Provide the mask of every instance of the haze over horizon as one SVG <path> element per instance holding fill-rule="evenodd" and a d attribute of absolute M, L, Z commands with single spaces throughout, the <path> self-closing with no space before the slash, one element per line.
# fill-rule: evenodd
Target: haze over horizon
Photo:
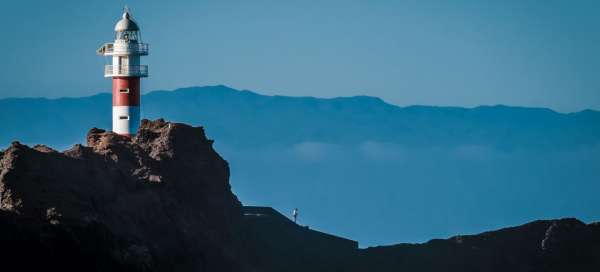
<path fill-rule="evenodd" d="M 575 217 L 586 222 L 599 221 L 600 207 L 597 200 L 600 153 L 600 111 L 563 114 L 544 109 L 505 107 L 482 107 L 473 109 L 430 107 L 396 107 L 370 97 L 327 99 L 268 96 L 216 86 L 148 93 L 143 97 L 142 118 L 166 120 L 205 127 L 206 136 L 215 140 L 214 147 L 230 164 L 232 190 L 245 205 L 271 206 L 285 214 L 296 207 L 301 209 L 300 223 L 315 229 L 357 240 L 365 246 L 405 242 L 423 242 L 429 239 L 479 232 L 523 223 L 542 218 Z M 43 144 L 62 150 L 70 149 L 74 143 L 85 143 L 89 128 L 111 129 L 110 93 L 90 97 L 52 100 L 42 99 L 0 99 L 0 122 L 4 124 L 0 134 L 0 150 L 16 140 L 27 145 Z"/>
<path fill-rule="evenodd" d="M 563 114 L 574 113 L 585 111 L 600 111 L 599 109 L 589 109 L 589 108 L 573 111 L 562 112 L 548 107 L 523 106 L 502 104 L 484 104 L 469 106 L 436 105 L 422 104 L 417 104 L 399 105 L 386 100 L 381 97 L 369 95 L 364 95 L 358 94 L 354 95 L 327 97 L 322 97 L 310 95 L 281 95 L 276 93 L 268 94 L 259 90 L 240 89 L 236 89 L 238 91 L 245 92 L 250 92 L 258 95 L 265 96 L 281 97 L 300 98 L 331 99 L 345 98 L 362 97 L 370 97 L 380 99 L 385 103 L 394 106 L 402 108 L 416 106 L 450 108 L 456 108 L 473 109 L 481 107 L 488 107 L 503 106 L 513 108 L 547 109 Z M 29 97 L 25 96 L 19 97 L 18 96 L 12 97 L 0 97 L 0 100 L 7 99 L 26 99 L 30 98 L 37 99 L 47 99 L 51 100 L 62 99 L 74 99 L 106 94 L 110 94 L 110 90 L 107 90 L 83 96 L 63 96 L 55 97 L 35 96 Z M 182 89 L 195 88 L 205 88 L 222 87 L 235 89 L 236 88 L 223 84 L 215 84 L 217 85 L 197 86 L 185 86 L 180 88 L 164 90 L 148 90 L 142 93 L 145 95 L 155 92 L 174 92 Z"/>
<path fill-rule="evenodd" d="M 329 1 L 317 5 L 271 1 L 251 2 L 173 1 L 167 5 L 160 1 L 67 1 L 52 2 L 24 1 L 7 3 L 0 13 L 0 33 L 12 41 L 0 44 L 0 49 L 6 53 L 4 65 L 0 68 L 0 97 L 77 97 L 90 95 L 110 89 L 110 81 L 102 77 L 103 58 L 94 54 L 97 47 L 113 38 L 112 29 L 126 3 L 142 28 L 142 38 L 153 48 L 148 60 L 151 75 L 142 87 L 145 91 L 222 84 L 238 89 L 256 90 L 268 95 L 330 97 L 364 95 L 379 97 L 389 103 L 400 106 L 423 105 L 473 107 L 480 105 L 502 105 L 549 108 L 561 112 L 572 112 L 587 109 L 600 110 L 600 79 L 597 75 L 600 55 L 594 53 L 600 44 L 599 19 L 600 3 L 586 0 L 577 2 L 549 1 L 504 1 L 500 3 L 413 1 L 391 2 Z M 23 13 L 34 19 L 22 20 Z"/>

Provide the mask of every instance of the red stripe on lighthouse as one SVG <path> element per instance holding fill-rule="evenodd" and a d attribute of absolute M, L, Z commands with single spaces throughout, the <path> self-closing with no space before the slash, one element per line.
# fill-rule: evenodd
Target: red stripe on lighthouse
<path fill-rule="evenodd" d="M 113 106 L 140 106 L 140 77 L 114 77 L 113 79 L 112 102 Z"/>

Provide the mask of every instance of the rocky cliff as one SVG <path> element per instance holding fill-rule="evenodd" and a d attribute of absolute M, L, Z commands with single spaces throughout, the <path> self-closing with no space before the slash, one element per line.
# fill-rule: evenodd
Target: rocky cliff
<path fill-rule="evenodd" d="M 2 226 L 16 233 L 2 237 L 18 246 L 25 239 L 30 245 L 22 250 L 25 254 L 30 247 L 41 251 L 33 256 L 48 256 L 61 253 L 59 263 L 70 263 L 74 260 L 87 259 L 77 269 L 92 271 L 96 264 L 114 264 L 111 269 L 118 267 L 130 270 L 151 271 L 236 271 L 240 268 L 239 246 L 235 238 L 241 217 L 241 204 L 230 190 L 228 164 L 212 149 L 212 141 L 207 139 L 202 128 L 166 122 L 161 119 L 153 122 L 144 120 L 137 136 L 130 138 L 97 129 L 90 130 L 87 137 L 87 146 L 77 145 L 62 153 L 40 145 L 31 148 L 15 142 L 1 154 L 0 169 L 0 203 Z M 25 261 L 30 259 L 29 253 L 5 260 L 32 266 L 47 264 Z M 13 252 L 2 240 L 2 255 L 9 256 Z M 69 252 L 81 250 L 82 257 L 73 259 Z M 54 251 L 58 245 L 70 245 L 63 251 Z M 21 226 L 31 228 L 29 232 Z"/>
<path fill-rule="evenodd" d="M 516 227 L 469 236 L 458 236 L 443 240 L 435 240 L 422 244 L 409 244 L 363 249 L 357 249 L 355 242 L 315 231 L 295 224 L 272 209 L 242 206 L 230 189 L 228 163 L 212 149 L 212 141 L 207 139 L 202 128 L 159 120 L 153 121 L 144 120 L 137 135 L 131 138 L 98 129 L 89 130 L 86 146 L 76 145 L 63 153 L 41 145 L 29 147 L 16 142 L 0 153 L 0 265 L 4 268 L 15 267 L 24 271 L 340 271 L 600 271 L 600 224 L 583 224 L 575 219 L 539 221 Z"/>
<path fill-rule="evenodd" d="M 520 272 L 563 271 L 600 271 L 600 223 L 587 224 L 575 219 L 562 219 L 560 220 L 540 220 L 519 226 L 473 235 L 465 235 L 452 237 L 448 239 L 435 239 L 423 244 L 402 244 L 391 246 L 377 247 L 361 250 L 355 259 L 352 266 L 344 271 L 398 271 L 402 270 L 411 271 L 445 271 L 478 272 L 482 271 L 497 272 L 507 271 Z"/>

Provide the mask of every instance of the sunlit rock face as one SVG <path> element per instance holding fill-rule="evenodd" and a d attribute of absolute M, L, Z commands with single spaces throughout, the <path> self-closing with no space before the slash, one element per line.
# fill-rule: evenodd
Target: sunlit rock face
<path fill-rule="evenodd" d="M 77 145 L 61 153 L 45 146 L 29 147 L 15 142 L 3 152 L 0 164 L 0 208 L 7 219 L 20 221 L 27 220 L 29 226 L 45 230 L 37 234 L 49 236 L 48 241 L 58 241 L 62 243 L 82 243 L 81 247 L 95 250 L 82 251 L 90 259 L 103 258 L 102 263 L 113 263 L 112 268 L 125 268 L 143 271 L 150 270 L 189 271 L 212 268 L 222 271 L 237 270 L 239 258 L 234 234 L 241 218 L 241 204 L 230 190 L 228 164 L 212 149 L 212 141 L 207 139 L 202 128 L 168 122 L 161 119 L 154 121 L 143 120 L 137 136 L 131 138 L 98 129 L 90 129 L 87 138 L 87 146 Z M 81 234 L 90 231 L 89 237 L 103 237 L 103 241 L 111 245 L 98 249 L 93 243 L 98 243 L 94 239 L 79 241 Z M 90 268 L 94 263 L 89 261 L 82 268 Z M 59 232 L 72 238 L 59 238 Z M 99 255 L 96 250 L 103 250 Z M 48 252 L 53 250 L 49 245 Z"/>

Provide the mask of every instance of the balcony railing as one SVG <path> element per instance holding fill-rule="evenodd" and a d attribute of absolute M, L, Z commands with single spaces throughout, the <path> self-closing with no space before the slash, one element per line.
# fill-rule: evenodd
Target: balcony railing
<path fill-rule="evenodd" d="M 144 43 L 106 43 L 101 47 L 97 50 L 99 55 L 148 55 L 148 44 Z"/>
<path fill-rule="evenodd" d="M 148 77 L 148 65 L 105 65 L 105 69 L 104 76 L 107 77 L 121 77 L 119 76 L 128 77 Z"/>

